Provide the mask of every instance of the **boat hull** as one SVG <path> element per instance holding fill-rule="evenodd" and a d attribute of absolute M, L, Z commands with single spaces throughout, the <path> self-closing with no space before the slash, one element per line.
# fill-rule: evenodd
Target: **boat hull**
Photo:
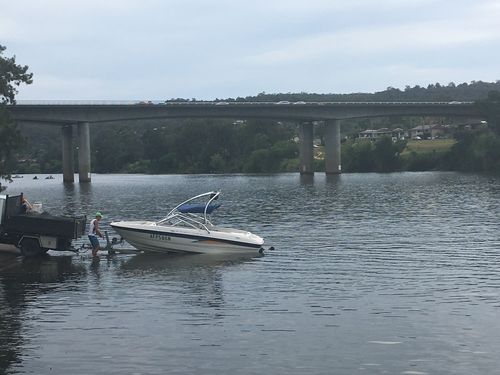
<path fill-rule="evenodd" d="M 113 222 L 110 226 L 129 243 L 136 248 L 143 251 L 158 252 L 197 253 L 210 254 L 233 253 L 256 253 L 260 251 L 264 242 L 263 239 L 249 232 L 237 230 L 221 228 L 214 229 L 209 232 L 196 229 L 165 226 L 157 225 L 153 222 Z"/>

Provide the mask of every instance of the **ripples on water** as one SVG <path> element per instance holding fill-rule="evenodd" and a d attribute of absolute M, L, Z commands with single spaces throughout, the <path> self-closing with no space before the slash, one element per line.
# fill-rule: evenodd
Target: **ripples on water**
<path fill-rule="evenodd" d="M 222 206 L 214 220 L 219 223 L 245 228 L 263 236 L 276 250 L 254 258 L 125 254 L 93 263 L 88 252 L 72 255 L 54 253 L 43 259 L 23 259 L 7 254 L 0 256 L 0 373 L 105 374 L 184 374 L 333 374 L 478 374 L 497 373 L 500 347 L 498 318 L 500 299 L 498 214 L 500 206 L 500 180 L 492 177 L 446 173 L 407 173 L 399 174 L 348 174 L 328 179 L 318 173 L 312 180 L 294 174 L 265 176 L 166 176 L 94 175 L 92 185 L 64 187 L 59 179 L 33 181 L 27 177 L 8 186 L 10 195 L 23 191 L 33 200 L 42 200 L 46 210 L 57 213 L 92 215 L 97 209 L 104 213 L 104 227 L 115 219 L 161 218 L 172 205 L 200 192 L 222 189 Z"/>

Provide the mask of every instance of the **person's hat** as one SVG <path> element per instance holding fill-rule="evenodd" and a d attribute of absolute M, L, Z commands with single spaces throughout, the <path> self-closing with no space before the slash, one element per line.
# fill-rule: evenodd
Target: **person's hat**
<path fill-rule="evenodd" d="M 95 216 L 97 217 L 101 217 L 102 219 L 103 215 L 99 212 L 96 212 Z"/>

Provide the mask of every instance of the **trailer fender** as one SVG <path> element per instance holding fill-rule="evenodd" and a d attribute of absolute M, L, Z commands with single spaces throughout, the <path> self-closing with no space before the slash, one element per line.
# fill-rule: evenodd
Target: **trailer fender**
<path fill-rule="evenodd" d="M 20 250 L 22 255 L 28 257 L 40 255 L 44 254 L 47 250 L 42 248 L 39 236 L 30 236 L 24 235 L 20 240 L 17 246 Z"/>

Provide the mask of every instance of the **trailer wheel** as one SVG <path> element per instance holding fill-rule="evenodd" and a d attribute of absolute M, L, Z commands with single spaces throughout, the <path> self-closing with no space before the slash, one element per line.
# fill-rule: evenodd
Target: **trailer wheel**
<path fill-rule="evenodd" d="M 45 252 L 40 246 L 38 239 L 32 238 L 24 238 L 21 243 L 21 248 L 20 246 L 21 253 L 23 256 L 28 257 L 38 256 L 44 254 Z"/>

